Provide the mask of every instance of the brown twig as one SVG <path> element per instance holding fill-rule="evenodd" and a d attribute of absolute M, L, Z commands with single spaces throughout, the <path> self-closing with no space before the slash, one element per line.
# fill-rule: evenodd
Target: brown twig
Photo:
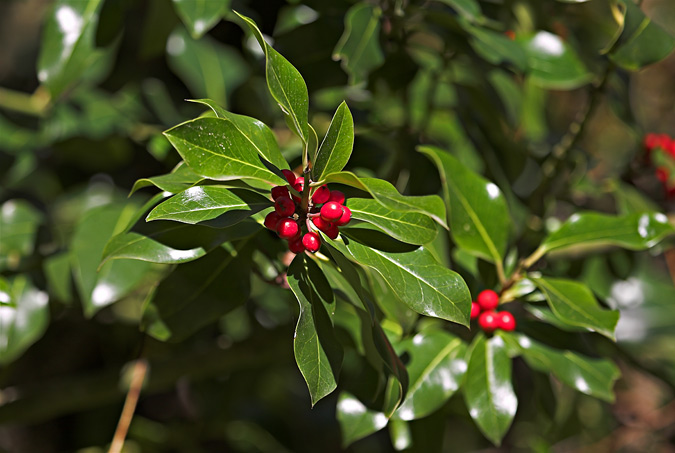
<path fill-rule="evenodd" d="M 148 365 L 147 361 L 143 359 L 139 359 L 135 363 L 133 367 L 132 377 L 121 415 L 108 453 L 120 453 L 124 444 L 138 401 L 143 383 L 147 373 Z"/>

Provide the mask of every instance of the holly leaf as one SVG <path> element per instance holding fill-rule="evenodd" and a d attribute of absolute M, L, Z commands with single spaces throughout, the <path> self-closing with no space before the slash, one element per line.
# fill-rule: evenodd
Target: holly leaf
<path fill-rule="evenodd" d="M 153 185 L 163 191 L 173 194 L 183 191 L 205 179 L 198 175 L 184 162 L 180 162 L 170 173 L 153 177 L 140 179 L 135 182 L 129 195 L 134 193 L 139 189 Z"/>
<path fill-rule="evenodd" d="M 342 392 L 339 397 L 336 409 L 336 417 L 340 426 L 342 434 L 342 446 L 345 448 L 354 442 L 382 429 L 387 425 L 388 419 L 382 412 L 378 412 L 368 408 L 355 397 L 347 392 Z"/>
<path fill-rule="evenodd" d="M 394 238 L 398 240 L 412 244 L 422 245 L 430 242 L 436 237 L 437 231 L 435 224 L 428 216 L 414 212 L 402 212 L 389 209 L 374 200 L 366 199 L 353 198 L 348 201 L 348 206 L 354 219 L 365 221 L 374 225 Z"/>
<path fill-rule="evenodd" d="M 333 52 L 333 60 L 340 60 L 343 68 L 350 75 L 350 84 L 357 84 L 366 80 L 369 73 L 384 62 L 384 56 L 379 44 L 380 22 L 381 10 L 366 3 L 358 3 L 351 7 L 345 16 L 345 29 Z"/>
<path fill-rule="evenodd" d="M 33 252 L 36 234 L 39 226 L 42 221 L 42 214 L 29 203 L 23 200 L 17 199 L 5 201 L 0 208 L 0 271 L 5 267 L 13 268 L 18 265 L 20 259 L 25 256 L 29 255 Z"/>
<path fill-rule="evenodd" d="M 194 39 L 199 39 L 215 25 L 229 8 L 230 0 L 173 0 L 173 3 L 179 16 L 190 32 Z"/>
<path fill-rule="evenodd" d="M 201 257 L 207 253 L 202 247 L 186 250 L 180 250 L 169 247 L 146 236 L 133 232 L 121 234 L 113 237 L 107 244 L 104 250 L 101 265 L 112 259 L 132 259 L 156 263 L 167 264 L 177 264 L 192 261 Z"/>
<path fill-rule="evenodd" d="M 347 163 L 350 157 L 352 151 L 354 140 L 354 125 L 352 116 L 347 104 L 343 101 L 336 111 L 324 138 L 313 161 L 313 166 L 312 171 L 314 180 L 319 181 L 323 179 L 328 174 L 341 171 Z"/>

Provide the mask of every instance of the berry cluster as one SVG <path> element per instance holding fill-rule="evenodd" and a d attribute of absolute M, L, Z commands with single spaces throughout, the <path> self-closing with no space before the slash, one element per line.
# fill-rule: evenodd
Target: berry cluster
<path fill-rule="evenodd" d="M 644 145 L 648 155 L 652 160 L 656 166 L 655 174 L 657 178 L 663 185 L 666 191 L 668 197 L 675 197 L 675 175 L 671 175 L 668 167 L 675 168 L 675 140 L 666 134 L 660 134 L 648 133 L 644 139 Z"/>
<path fill-rule="evenodd" d="M 325 185 L 311 189 L 306 211 L 302 207 L 302 198 L 288 190 L 288 186 L 276 186 L 271 189 L 271 193 L 275 209 L 266 216 L 264 224 L 268 229 L 276 231 L 280 238 L 288 240 L 290 251 L 296 254 L 306 251 L 313 252 L 318 251 L 321 245 L 321 240 L 317 231 L 321 231 L 333 240 L 338 237 L 338 227 L 345 225 L 351 220 L 351 210 L 345 206 L 345 194 L 336 190 L 332 191 Z M 282 170 L 290 186 L 302 195 L 306 178 L 297 176 L 289 170 Z"/>
<path fill-rule="evenodd" d="M 486 332 L 492 332 L 497 329 L 501 329 L 507 331 L 512 331 L 516 328 L 516 323 L 512 314 L 506 311 L 496 312 L 493 310 L 499 305 L 499 297 L 497 293 L 491 290 L 485 290 L 478 294 L 477 302 L 472 302 L 471 311 L 471 320 L 478 318 L 478 325 Z"/>

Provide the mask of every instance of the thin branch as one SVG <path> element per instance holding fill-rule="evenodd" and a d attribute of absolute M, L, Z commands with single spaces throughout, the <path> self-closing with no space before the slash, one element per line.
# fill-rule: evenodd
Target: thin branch
<path fill-rule="evenodd" d="M 50 97 L 48 93 L 39 89 L 32 94 L 25 93 L 0 87 L 0 108 L 11 110 L 17 112 L 35 116 L 43 116 L 50 104 Z"/>
<path fill-rule="evenodd" d="M 129 388 L 118 424 L 113 439 L 111 446 L 108 453 L 120 453 L 124 444 L 138 401 L 143 383 L 147 374 L 148 366 L 148 362 L 143 359 L 139 359 L 134 364 L 132 376 Z"/>

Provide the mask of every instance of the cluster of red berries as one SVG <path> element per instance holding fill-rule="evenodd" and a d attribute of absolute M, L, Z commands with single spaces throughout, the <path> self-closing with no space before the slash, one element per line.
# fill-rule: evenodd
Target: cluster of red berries
<path fill-rule="evenodd" d="M 513 331 L 516 326 L 516 322 L 512 314 L 506 311 L 496 312 L 493 310 L 499 305 L 499 297 L 497 293 L 491 290 L 483 290 L 478 296 L 476 301 L 472 302 L 471 311 L 471 320 L 478 318 L 478 325 L 486 332 L 492 332 L 497 329 L 501 329 L 505 331 Z"/>
<path fill-rule="evenodd" d="M 652 152 L 658 152 L 662 153 L 661 163 L 666 159 L 671 161 L 675 166 L 675 140 L 666 134 L 660 134 L 648 133 L 644 139 L 644 145 L 649 157 L 652 157 Z M 668 197 L 675 197 L 675 178 L 671 178 L 670 171 L 666 166 L 661 165 L 656 168 L 655 174 L 657 178 L 663 185 L 666 191 Z M 653 161 L 658 160 L 652 158 Z"/>
<path fill-rule="evenodd" d="M 271 189 L 271 195 L 274 202 L 274 210 L 265 217 L 264 224 L 268 229 L 276 231 L 280 238 L 288 240 L 290 251 L 296 254 L 306 251 L 313 252 L 318 251 L 321 245 L 321 240 L 317 231 L 321 231 L 333 240 L 338 237 L 338 227 L 345 225 L 351 220 L 351 210 L 345 206 L 345 195 L 341 192 L 336 190 L 332 191 L 325 185 L 312 189 L 306 212 L 302 207 L 302 198 L 290 192 L 287 186 L 276 186 Z M 302 194 L 305 182 L 305 177 L 297 177 L 291 170 L 282 170 L 290 186 L 298 192 Z"/>

